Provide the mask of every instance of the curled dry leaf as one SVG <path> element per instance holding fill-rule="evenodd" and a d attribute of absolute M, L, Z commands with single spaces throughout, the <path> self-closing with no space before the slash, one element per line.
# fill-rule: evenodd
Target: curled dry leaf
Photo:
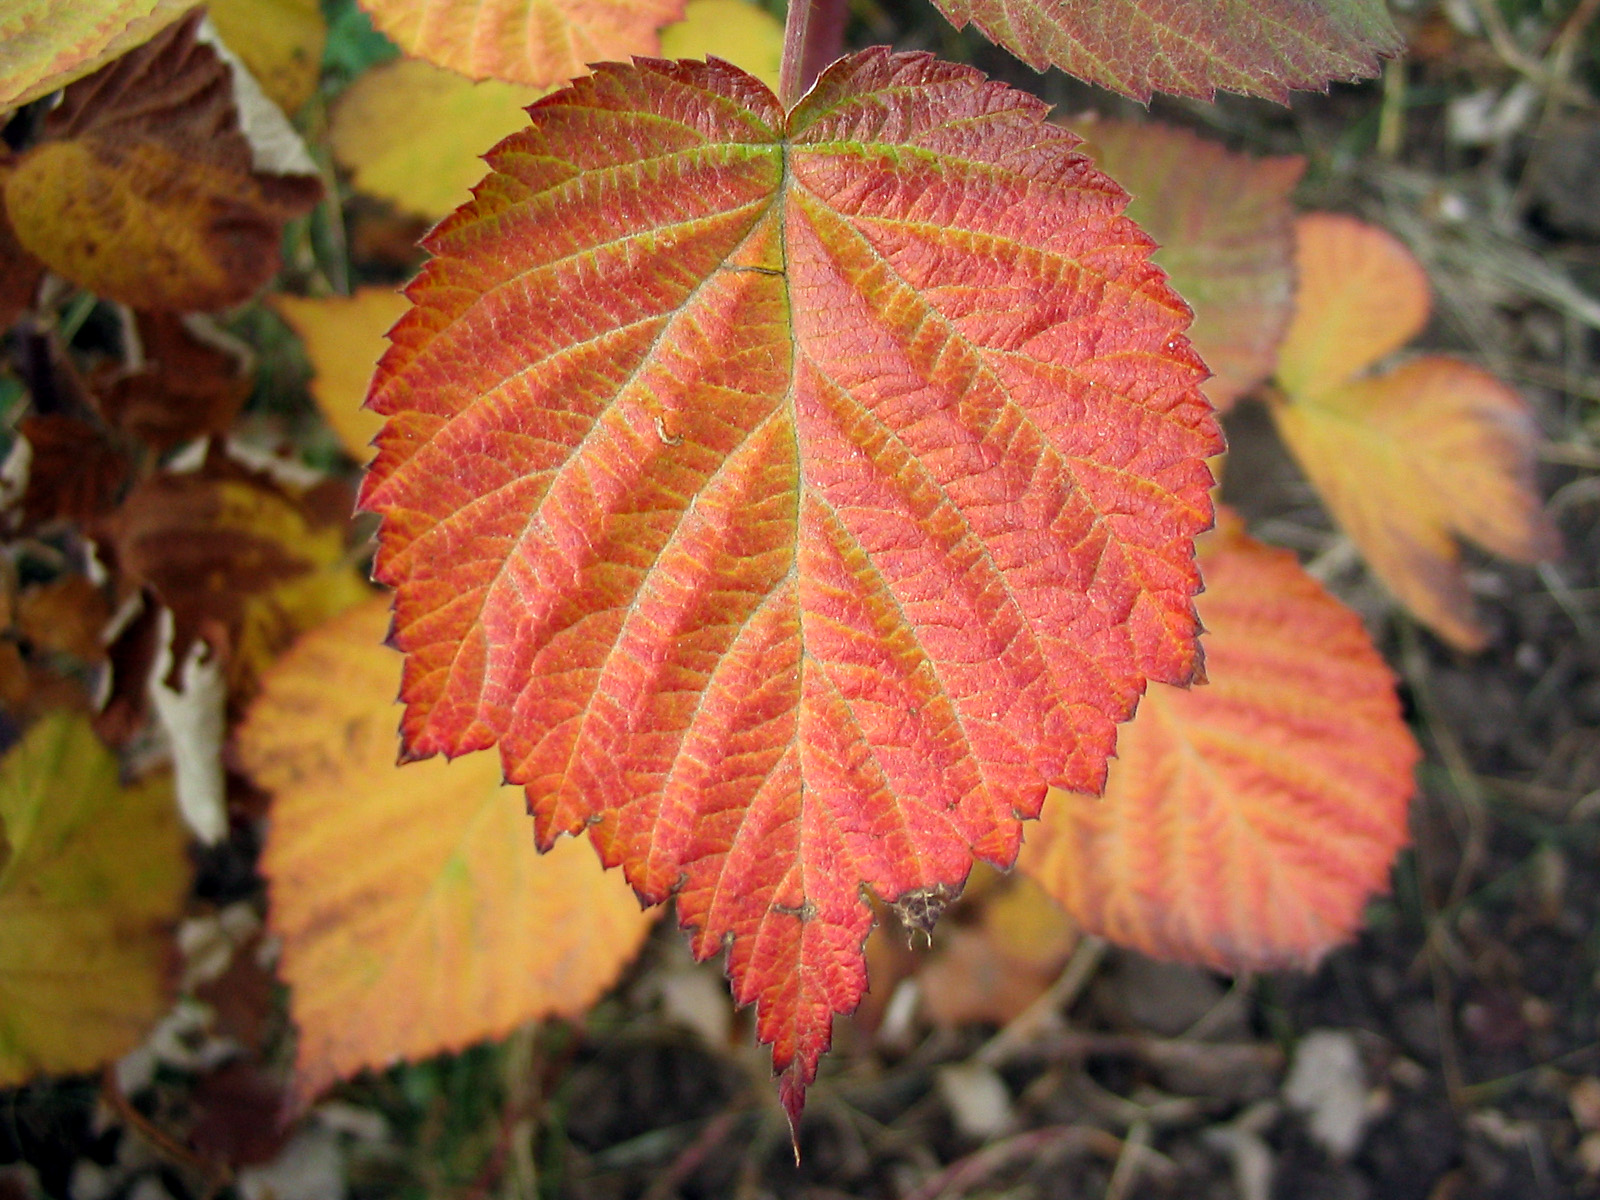
<path fill-rule="evenodd" d="M 18 422 L 17 430 L 28 443 L 30 454 L 28 480 L 19 503 L 25 520 L 31 527 L 62 520 L 89 525 L 115 510 L 130 480 L 133 466 L 127 447 L 120 444 L 97 423 L 66 415 L 29 415 Z"/>
<path fill-rule="evenodd" d="M 375 598 L 303 638 L 271 670 L 237 737 L 242 763 L 274 799 L 262 866 L 270 886 L 269 927 L 283 942 L 281 965 L 297 1026 L 296 1091 L 303 1100 L 355 1070 L 452 1049 L 545 1015 L 579 1016 L 633 958 L 652 922 L 619 875 L 604 872 L 590 847 L 571 841 L 542 856 L 533 844 L 522 796 L 501 784 L 499 765 L 492 754 L 400 768 L 395 764 L 394 695 L 401 660 L 382 644 L 388 602 Z"/>
<path fill-rule="evenodd" d="M 1297 224 L 1299 286 L 1294 319 L 1280 352 L 1273 415 L 1280 432 L 1330 511 L 1389 590 L 1418 618 L 1463 650 L 1481 648 L 1487 637 L 1477 620 L 1455 539 L 1460 536 L 1513 561 L 1532 563 L 1559 554 L 1559 537 L 1540 503 L 1533 478 L 1536 429 L 1520 395 L 1478 367 L 1451 358 L 1431 355 L 1365 377 L 1361 373 L 1414 336 L 1426 322 L 1430 298 L 1426 275 L 1402 245 L 1388 233 L 1349 217 L 1312 213 Z"/>
<path fill-rule="evenodd" d="M 7 329 L 34 304 L 45 272 L 44 264 L 26 251 L 18 241 L 4 210 L 4 206 L 0 204 L 0 329 Z"/>
<path fill-rule="evenodd" d="M 1267 547 L 1243 534 L 1235 518 L 1202 541 L 1201 564 L 1207 587 L 1198 604 L 1206 629 L 1208 685 L 1186 692 L 1154 687 L 1122 735 L 1105 794 L 1099 798 L 1054 791 L 1038 826 L 1030 827 L 1018 866 L 1038 879 L 1085 929 L 1152 955 L 1233 970 L 1309 964 L 1355 931 L 1367 898 L 1386 887 L 1390 862 L 1408 836 L 1406 816 L 1419 752 L 1400 714 L 1393 677 L 1355 614 L 1325 592 L 1286 551 Z"/>
<path fill-rule="evenodd" d="M 54 270 L 86 289 L 144 310 L 179 311 L 215 310 L 243 301 L 273 277 L 278 265 L 280 237 L 286 220 L 309 210 L 321 196 L 321 184 L 312 176 L 263 174 L 252 169 L 252 148 L 239 127 L 229 71 L 212 49 L 195 40 L 199 17 L 190 17 L 66 90 L 61 104 L 45 118 L 43 137 L 0 174 L 8 214 L 20 244 Z"/>
<path fill-rule="evenodd" d="M 136 371 L 104 369 L 91 379 L 93 401 L 108 424 L 141 441 L 159 453 L 208 435 L 226 435 L 249 393 L 251 382 L 239 358 L 195 336 L 185 319 L 172 314 L 140 313 L 135 320 L 142 364 Z"/>
<path fill-rule="evenodd" d="M 345 556 L 346 521 L 323 521 L 302 497 L 235 463 L 213 446 L 199 471 L 155 474 L 142 481 L 106 525 L 108 542 L 128 588 L 148 587 L 158 602 L 172 611 L 175 624 L 169 685 L 178 685 L 177 667 L 189 660 L 197 639 L 204 640 L 223 665 L 234 699 L 249 692 L 259 671 L 300 632 L 322 622 L 371 594 Z"/>
<path fill-rule="evenodd" d="M 683 16 L 685 0 L 522 0 L 510 5 L 498 0 L 361 0 L 377 27 L 411 55 L 475 79 L 494 79 L 546 88 L 585 73 L 591 63 L 657 52 L 659 29 Z"/>
<path fill-rule="evenodd" d="M 0 11 L 0 113 L 20 106 L 61 88 L 146 41 L 194 7 L 200 0 L 73 0 L 72 4 L 51 0 L 9 0 Z"/>
<path fill-rule="evenodd" d="M 792 113 L 753 77 L 723 62 L 610 65 L 532 107 L 530 127 L 496 148 L 474 202 L 444 222 L 375 380 L 370 405 L 388 418 L 361 502 L 384 517 L 376 577 L 398 588 L 394 643 L 407 653 L 402 731 L 411 759 L 499 746 L 508 779 L 526 785 L 541 845 L 583 829 L 648 901 L 674 896 L 699 958 L 726 950 L 736 1000 L 755 1004 L 794 1119 L 838 1013 L 853 1009 L 862 992 L 870 902 L 955 894 L 977 858 L 1008 866 L 1049 782 L 1098 790 L 1116 731 L 1150 677 L 1183 684 L 1197 672 L 1192 536 L 1211 522 L 1206 459 L 1221 444 L 1184 332 L 1190 313 L 1147 259 L 1152 245 L 1121 213 L 1125 199 L 1032 98 L 932 57 L 874 50 L 836 62 Z"/>
<path fill-rule="evenodd" d="M 188 888 L 188 867 L 169 782 L 160 776 L 125 788 L 119 781 L 117 761 L 81 718 L 59 713 L 43 718 L 0 762 L 0 826 L 10 847 L 10 858 L 0 859 L 0 1085 L 15 1085 L 40 1072 L 61 1073 L 89 1070 L 133 1047 L 164 1012 L 171 996 L 171 928 Z"/>
<path fill-rule="evenodd" d="M 1070 123 L 1087 140 L 1086 150 L 1105 171 L 1132 194 L 1127 214 L 1161 245 L 1153 260 L 1170 274 L 1174 287 L 1196 311 L 1189 337 L 1214 374 L 1203 387 L 1210 401 L 1223 411 L 1271 375 L 1279 344 L 1291 315 L 1294 290 L 1294 209 L 1290 198 L 1305 168 L 1300 157 L 1257 158 L 1229 151 L 1184 129 L 1152 123 L 1091 120 Z"/>
<path fill-rule="evenodd" d="M 301 338 L 315 375 L 310 387 L 317 406 L 350 456 L 362 462 L 370 456 L 373 442 L 383 424 L 383 418 L 363 406 L 376 365 L 388 344 L 385 336 L 409 307 L 408 299 L 398 290 L 365 286 L 349 297 L 308 298 L 280 295 L 272 297 L 272 306 Z"/>
<path fill-rule="evenodd" d="M 1324 89 L 1329 81 L 1375 75 L 1379 56 L 1398 53 L 1404 46 L 1382 0 L 1012 0 L 935 0 L 936 5 L 959 29 L 970 23 L 1038 71 L 1050 66 L 1146 102 L 1155 90 L 1209 100 L 1217 89 L 1287 100 L 1290 89 Z"/>

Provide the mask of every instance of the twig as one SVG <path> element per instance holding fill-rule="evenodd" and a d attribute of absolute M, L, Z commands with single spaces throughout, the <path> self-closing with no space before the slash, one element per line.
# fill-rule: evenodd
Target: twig
<path fill-rule="evenodd" d="M 1106 1131 L 1078 1125 L 1058 1125 L 1045 1127 L 992 1143 L 954 1163 L 910 1194 L 904 1200 L 945 1200 L 961 1195 L 980 1182 L 1018 1160 L 1074 1153 L 1097 1152 L 1109 1159 L 1116 1159 L 1122 1153 L 1124 1142 Z"/>
<path fill-rule="evenodd" d="M 744 1114 L 743 1109 L 727 1109 L 707 1122 L 699 1134 L 678 1154 L 674 1160 L 652 1183 L 641 1200 L 669 1200 L 683 1183 L 693 1175 L 706 1159 L 727 1137 Z"/>
<path fill-rule="evenodd" d="M 980 1048 L 974 1059 L 988 1066 L 1002 1065 L 1020 1048 L 1038 1039 L 1077 997 L 1098 969 L 1107 947 L 1103 939 L 1090 935 L 1084 937 L 1054 984 Z"/>
<path fill-rule="evenodd" d="M 205 1179 L 208 1197 L 215 1195 L 233 1183 L 234 1172 L 228 1164 L 201 1156 L 161 1129 L 135 1107 L 123 1092 L 116 1077 L 115 1064 L 108 1064 L 101 1073 L 101 1094 L 103 1099 L 129 1127 L 169 1161 L 195 1171 Z"/>

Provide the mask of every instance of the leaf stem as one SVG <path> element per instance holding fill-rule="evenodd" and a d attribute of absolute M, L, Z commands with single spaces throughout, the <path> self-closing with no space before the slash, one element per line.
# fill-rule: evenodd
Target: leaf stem
<path fill-rule="evenodd" d="M 792 109 L 822 71 L 842 54 L 848 0 L 791 0 L 787 13 L 780 71 L 779 98 L 785 109 Z"/>

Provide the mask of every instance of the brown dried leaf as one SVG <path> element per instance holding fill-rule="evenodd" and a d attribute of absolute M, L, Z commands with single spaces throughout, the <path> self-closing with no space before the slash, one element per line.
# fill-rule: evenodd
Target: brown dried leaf
<path fill-rule="evenodd" d="M 371 593 L 344 558 L 347 522 L 321 523 L 300 496 L 233 462 L 213 447 L 200 471 L 162 474 L 145 479 L 131 494 L 109 525 L 109 540 L 129 587 L 147 586 L 174 617 L 173 660 L 185 662 L 196 639 L 204 639 L 224 660 L 231 693 L 249 692 L 257 673 L 297 635 Z"/>
<path fill-rule="evenodd" d="M 99 385 L 95 403 L 108 422 L 162 452 L 201 436 L 227 434 L 250 391 L 250 380 L 242 373 L 237 358 L 197 339 L 182 319 L 172 314 L 141 313 L 136 320 L 145 363 L 141 370 L 131 373 L 104 372 L 94 381 Z"/>
<path fill-rule="evenodd" d="M 263 174 L 254 170 L 251 145 L 239 128 L 230 73 L 213 49 L 195 40 L 199 17 L 190 17 L 70 88 L 46 120 L 43 138 L 0 177 L 9 216 L 22 245 L 60 274 L 94 292 L 145 310 L 188 311 L 220 309 L 247 299 L 274 275 L 285 221 L 310 209 L 321 196 L 321 184 L 312 176 Z"/>
<path fill-rule="evenodd" d="M 87 525 L 115 510 L 133 466 L 126 454 L 98 425 L 70 416 L 44 415 L 24 417 L 16 427 L 32 448 L 28 482 L 20 503 L 26 523 L 36 525 L 59 519 Z"/>

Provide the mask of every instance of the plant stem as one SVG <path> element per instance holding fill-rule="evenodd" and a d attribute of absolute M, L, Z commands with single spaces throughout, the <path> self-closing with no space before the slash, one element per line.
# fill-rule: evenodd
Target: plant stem
<path fill-rule="evenodd" d="M 779 98 L 785 109 L 792 109 L 820 73 L 842 53 L 844 31 L 847 15 L 847 0 L 790 0 L 786 21 L 780 72 Z"/>

